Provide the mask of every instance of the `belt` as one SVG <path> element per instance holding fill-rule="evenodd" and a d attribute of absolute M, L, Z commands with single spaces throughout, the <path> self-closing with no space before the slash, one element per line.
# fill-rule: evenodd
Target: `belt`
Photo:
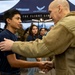
<path fill-rule="evenodd" d="M 16 73 L 14 74 L 10 73 L 0 72 L 0 75 L 20 75 L 20 73 Z"/>

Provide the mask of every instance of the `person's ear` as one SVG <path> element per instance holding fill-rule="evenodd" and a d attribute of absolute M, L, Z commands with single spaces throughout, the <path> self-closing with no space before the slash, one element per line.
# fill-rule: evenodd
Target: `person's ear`
<path fill-rule="evenodd" d="M 58 7 L 58 11 L 59 13 L 62 12 L 62 6 L 60 4 Z"/>
<path fill-rule="evenodd" d="M 6 19 L 7 23 L 10 23 L 11 20 L 8 18 Z"/>

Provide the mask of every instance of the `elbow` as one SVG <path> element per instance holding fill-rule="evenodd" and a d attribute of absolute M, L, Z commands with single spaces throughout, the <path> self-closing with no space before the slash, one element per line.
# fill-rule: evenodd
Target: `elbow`
<path fill-rule="evenodd" d="M 9 65 L 13 68 L 17 67 L 15 63 L 12 63 Z"/>
<path fill-rule="evenodd" d="M 16 62 L 12 62 L 11 64 L 10 62 L 10 66 L 13 68 L 19 68 L 18 64 Z"/>

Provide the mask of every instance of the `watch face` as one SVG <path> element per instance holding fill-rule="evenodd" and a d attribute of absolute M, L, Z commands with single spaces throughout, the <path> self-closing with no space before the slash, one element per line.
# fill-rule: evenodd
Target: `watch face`
<path fill-rule="evenodd" d="M 10 9 L 16 5 L 20 0 L 0 0 L 0 13 L 1 13 L 9 9 Z"/>
<path fill-rule="evenodd" d="M 75 0 L 67 0 L 74 5 L 75 5 Z"/>

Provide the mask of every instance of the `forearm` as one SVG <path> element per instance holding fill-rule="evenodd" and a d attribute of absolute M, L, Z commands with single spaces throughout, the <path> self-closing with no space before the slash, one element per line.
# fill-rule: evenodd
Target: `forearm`
<path fill-rule="evenodd" d="M 42 57 L 43 56 L 44 57 L 49 51 L 46 46 L 45 43 L 44 44 L 42 40 L 37 40 L 39 41 L 35 40 L 37 41 L 27 42 L 15 42 L 12 48 L 13 51 L 23 56 L 28 57 L 36 57 L 34 58 L 38 57 Z M 17 48 L 16 49 L 16 47 L 17 47 Z"/>
<path fill-rule="evenodd" d="M 57 27 L 56 27 L 46 35 L 47 36 L 42 39 L 43 40 L 38 40 L 30 42 L 15 42 L 12 47 L 12 49 L 13 51 L 26 57 L 46 57 L 55 55 L 63 53 L 70 45 L 73 38 L 73 34 L 64 27 L 63 26 L 59 26 Z"/>
<path fill-rule="evenodd" d="M 39 67 L 40 63 L 41 62 L 30 62 L 21 60 L 17 60 L 16 58 L 16 62 L 15 60 L 12 65 L 11 66 L 11 67 L 22 68 L 28 68 L 35 67 Z"/>

